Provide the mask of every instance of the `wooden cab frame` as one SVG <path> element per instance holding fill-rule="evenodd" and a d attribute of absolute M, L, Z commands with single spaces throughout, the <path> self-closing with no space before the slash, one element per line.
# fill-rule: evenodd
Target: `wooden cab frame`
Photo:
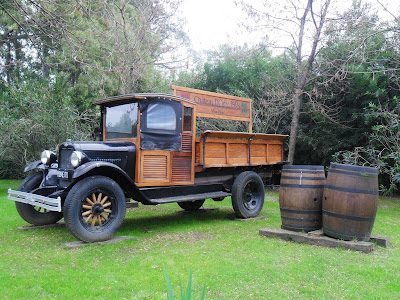
<path fill-rule="evenodd" d="M 95 102 L 95 104 L 102 106 L 102 137 L 103 141 L 125 141 L 134 143 L 136 146 L 135 184 L 140 187 L 151 186 L 160 186 L 183 185 L 193 184 L 195 175 L 194 165 L 195 155 L 194 150 L 196 131 L 196 107 L 195 102 L 178 96 L 162 94 L 131 94 L 120 96 L 112 97 Z M 179 147 L 162 149 L 156 147 L 145 147 L 143 143 L 145 138 L 143 130 L 146 115 L 145 110 L 151 105 L 155 103 L 161 103 L 164 101 L 167 106 L 168 102 L 180 105 L 180 115 L 176 114 L 177 131 L 180 135 L 179 143 Z M 135 138 L 107 138 L 105 107 L 114 106 L 135 102 L 139 102 L 137 132 Z"/>

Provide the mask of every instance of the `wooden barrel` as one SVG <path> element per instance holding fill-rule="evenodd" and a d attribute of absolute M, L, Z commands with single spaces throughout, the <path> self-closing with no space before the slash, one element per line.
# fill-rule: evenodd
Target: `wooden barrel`
<path fill-rule="evenodd" d="M 356 239 L 360 241 L 369 241 L 377 210 L 378 198 L 378 170 L 375 168 L 331 163 L 324 192 L 323 209 L 323 230 L 326 235 L 336 238 L 346 240 L 351 240 Z"/>
<path fill-rule="evenodd" d="M 322 203 L 323 191 L 325 183 L 325 174 L 323 166 L 292 165 L 283 167 L 280 186 L 279 201 L 282 224 L 283 229 L 294 231 L 302 231 L 307 232 L 320 229 L 322 226 Z"/>

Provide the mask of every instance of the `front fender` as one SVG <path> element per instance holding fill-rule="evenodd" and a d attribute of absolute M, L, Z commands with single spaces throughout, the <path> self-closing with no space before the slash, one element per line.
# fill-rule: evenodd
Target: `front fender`
<path fill-rule="evenodd" d="M 116 181 L 123 189 L 126 193 L 136 200 L 145 204 L 152 204 L 148 200 L 139 190 L 134 182 L 125 171 L 116 165 L 108 162 L 91 161 L 84 164 L 75 169 L 72 177 L 75 181 L 79 178 L 86 175 L 96 175 L 96 174 L 109 177 Z"/>
<path fill-rule="evenodd" d="M 25 167 L 24 172 L 26 172 L 36 169 L 41 169 L 43 170 L 47 167 L 40 161 L 42 160 L 37 160 L 39 161 L 35 161 L 29 164 Z"/>
<path fill-rule="evenodd" d="M 72 179 L 76 179 L 84 175 L 93 170 L 103 168 L 110 168 L 115 171 L 122 175 L 127 179 L 131 180 L 132 181 L 125 171 L 116 165 L 108 162 L 104 162 L 92 161 L 93 162 L 88 162 L 82 165 L 75 169 L 73 175 Z"/>

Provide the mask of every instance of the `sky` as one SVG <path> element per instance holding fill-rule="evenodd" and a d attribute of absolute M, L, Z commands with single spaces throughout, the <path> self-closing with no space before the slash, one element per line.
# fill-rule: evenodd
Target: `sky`
<path fill-rule="evenodd" d="M 239 28 L 239 24 L 247 21 L 248 16 L 242 11 L 240 7 L 235 5 L 233 0 L 184 0 L 181 9 L 183 17 L 185 17 L 187 21 L 185 28 L 191 40 L 193 48 L 198 51 L 215 49 L 220 45 L 227 43 L 229 44 L 242 45 L 245 43 L 252 44 L 259 42 L 263 37 L 259 35 L 251 35 L 245 32 L 243 28 Z M 393 12 L 400 14 L 400 0 L 378 0 L 385 5 Z M 381 18 L 389 18 L 388 14 L 383 10 L 376 0 L 368 0 L 378 12 Z M 351 4 L 351 0 L 346 1 L 332 1 L 332 5 L 335 5 L 334 2 L 339 3 L 341 9 L 344 9 Z M 246 2 L 250 3 L 258 0 L 249 0 Z"/>
<path fill-rule="evenodd" d="M 247 16 L 240 8 L 234 4 L 233 0 L 184 0 L 181 8 L 183 15 L 187 21 L 185 28 L 192 42 L 194 50 L 209 50 L 225 43 L 237 43 L 239 38 L 242 42 L 246 40 L 244 34 L 240 33 L 238 26 Z"/>

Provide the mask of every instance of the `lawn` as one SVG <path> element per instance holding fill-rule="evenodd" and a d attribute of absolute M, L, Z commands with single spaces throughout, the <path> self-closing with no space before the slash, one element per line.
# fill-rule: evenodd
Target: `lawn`
<path fill-rule="evenodd" d="M 4 181 L 0 182 L 0 207 L 1 211 L 0 228 L 0 297 L 4 299 L 65 298 L 166 299 L 166 285 L 163 272 L 164 265 L 174 288 L 175 296 L 179 295 L 179 278 L 186 284 L 191 268 L 193 272 L 193 297 L 198 299 L 206 281 L 206 299 L 258 299 L 281 298 L 386 298 L 391 299 L 400 298 L 400 200 L 381 197 L 373 233 L 391 237 L 391 248 L 377 247 L 370 255 L 343 249 L 323 248 L 270 238 L 260 237 L 258 230 L 265 227 L 280 228 L 278 192 L 268 192 L 261 216 L 269 218 L 244 222 L 228 219 L 233 212 L 229 198 L 219 203 L 207 199 L 205 207 L 215 209 L 196 213 L 179 213 L 180 209 L 176 204 L 156 206 L 142 206 L 128 210 L 125 220 L 117 235 L 130 235 L 136 238 L 114 244 L 90 245 L 71 250 L 65 247 L 63 243 L 77 240 L 64 228 L 22 231 L 17 228 L 26 224 L 16 212 L 14 203 L 6 199 L 7 188 L 17 188 L 19 181 Z"/>

